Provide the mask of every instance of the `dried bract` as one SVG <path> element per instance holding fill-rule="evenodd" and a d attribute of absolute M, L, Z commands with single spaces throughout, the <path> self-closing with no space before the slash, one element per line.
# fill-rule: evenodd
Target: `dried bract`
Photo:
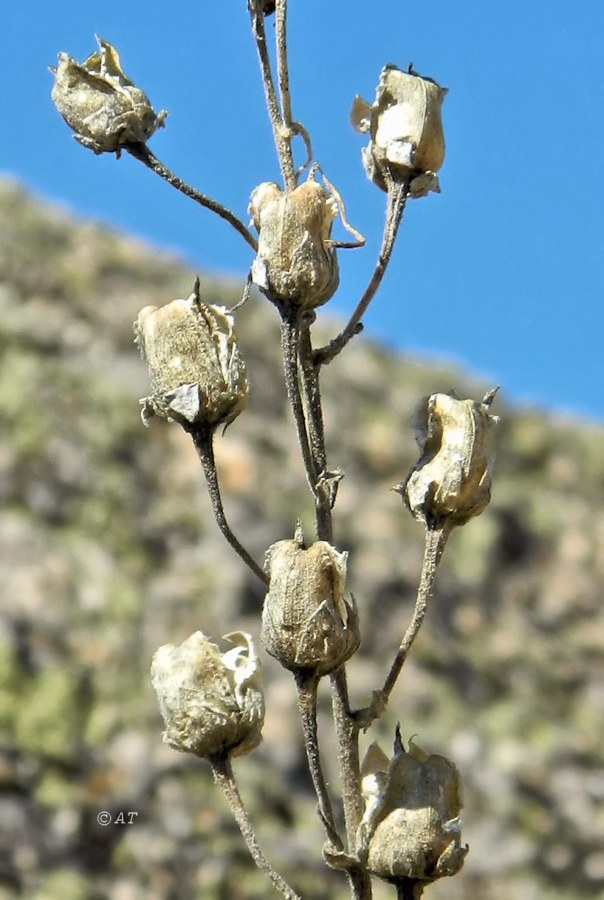
<path fill-rule="evenodd" d="M 460 400 L 446 394 L 437 393 L 423 400 L 417 408 L 415 420 L 416 438 L 422 455 L 405 482 L 395 487 L 402 495 L 413 515 L 429 527 L 438 527 L 446 522 L 452 525 L 462 525 L 485 509 L 490 499 L 491 491 L 491 475 L 494 458 L 491 435 L 499 417 L 491 415 L 489 411 L 495 392 L 489 392 L 482 401 Z"/>
<path fill-rule="evenodd" d="M 272 302 L 282 309 L 292 308 L 309 309 L 326 303 L 336 291 L 339 281 L 337 257 L 330 238 L 333 222 L 337 215 L 337 203 L 322 186 L 311 179 L 291 191 L 283 191 L 275 183 L 263 183 L 254 190 L 251 196 L 249 211 L 259 235 L 257 255 L 252 267 L 252 280 Z"/>
<path fill-rule="evenodd" d="M 346 574 L 347 554 L 338 552 L 327 542 L 319 541 L 305 549 L 301 532 L 298 528 L 294 539 L 277 542 L 267 550 L 267 570 L 270 576 L 269 590 L 263 605 L 261 638 L 266 651 L 279 660 L 284 667 L 293 671 L 304 669 L 312 670 L 319 675 L 328 673 L 346 661 L 358 648 L 360 641 L 359 623 L 355 605 L 346 601 L 343 596 Z"/>
<path fill-rule="evenodd" d="M 233 326 L 233 319 L 224 308 L 200 303 L 197 285 L 188 300 L 177 299 L 160 308 L 146 307 L 141 311 L 134 326 L 137 341 L 148 366 L 153 394 L 142 401 L 144 423 L 154 414 L 177 421 L 185 426 L 197 423 L 212 427 L 230 422 L 241 412 L 247 400 L 248 384 L 245 365 L 239 350 Z"/>
<path fill-rule="evenodd" d="M 108 43 L 97 37 L 99 52 L 94 53 L 81 64 L 64 53 L 60 53 L 57 69 L 51 69 L 55 76 L 52 98 L 60 114 L 75 134 L 76 139 L 84 146 L 99 154 L 105 152 L 115 152 L 119 155 L 122 145 L 132 142 L 146 142 L 158 128 L 163 126 L 167 113 L 163 111 L 156 115 L 145 93 L 133 84 L 123 72 L 117 51 Z"/>
<path fill-rule="evenodd" d="M 424 196 L 430 191 L 441 191 L 436 174 L 444 162 L 445 146 L 441 117 L 441 110 L 447 91 L 432 80 L 410 72 L 404 72 L 393 66 L 386 66 L 381 73 L 375 100 L 372 106 L 357 96 L 351 114 L 351 121 L 356 130 L 370 135 L 370 143 L 363 151 L 363 163 L 369 178 L 385 191 L 388 186 L 388 180 L 409 182 L 409 192 L 412 197 Z"/>
<path fill-rule="evenodd" d="M 223 636 L 235 646 L 224 653 L 199 630 L 179 645 L 165 645 L 159 648 L 153 658 L 151 670 L 153 684 L 165 724 L 164 741 L 175 749 L 209 759 L 227 753 L 232 756 L 243 755 L 254 749 L 262 740 L 261 731 L 264 718 L 264 699 L 261 685 L 260 666 L 251 637 L 247 633 L 238 632 Z"/>
<path fill-rule="evenodd" d="M 462 804 L 458 771 L 452 762 L 440 755 L 429 755 L 411 741 L 406 753 L 397 732 L 394 757 L 389 761 L 376 744 L 370 746 L 362 768 L 362 789 L 365 800 L 365 812 L 359 829 L 358 842 L 370 872 L 388 881 L 406 879 L 427 882 L 455 874 L 462 867 L 468 848 L 461 846 L 461 822 L 459 816 Z"/>

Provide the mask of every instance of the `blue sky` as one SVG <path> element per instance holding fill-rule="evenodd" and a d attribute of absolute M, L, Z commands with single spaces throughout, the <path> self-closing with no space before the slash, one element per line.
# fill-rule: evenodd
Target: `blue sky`
<path fill-rule="evenodd" d="M 349 220 L 368 237 L 366 250 L 340 252 L 341 289 L 327 308 L 344 316 L 352 311 L 373 269 L 383 222 L 384 195 L 367 180 L 359 160 L 363 139 L 352 131 L 347 117 L 356 92 L 371 101 L 384 63 L 409 64 L 450 88 L 443 112 L 448 155 L 441 173 L 442 194 L 409 204 L 389 274 L 366 319 L 367 332 L 406 352 L 458 362 L 502 389 L 505 398 L 604 421 L 603 304 L 604 264 L 604 4 L 595 0 L 490 3 L 438 0 L 429 3 L 291 0 L 290 26 L 294 116 L 311 132 L 316 158 L 345 199 Z M 147 92 L 156 110 L 168 109 L 167 127 L 150 140 L 152 151 L 183 178 L 245 217 L 249 193 L 258 183 L 279 177 L 244 0 L 157 3 L 132 0 L 25 2 L 1 5 L 0 18 L 2 125 L 0 171 L 14 175 L 40 195 L 177 252 L 199 268 L 243 277 L 251 262 L 249 248 L 233 230 L 174 191 L 129 157 L 96 156 L 77 145 L 49 100 L 52 79 L 48 71 L 62 49 L 81 62 L 94 48 L 94 32 L 118 47 L 126 73 Z"/>

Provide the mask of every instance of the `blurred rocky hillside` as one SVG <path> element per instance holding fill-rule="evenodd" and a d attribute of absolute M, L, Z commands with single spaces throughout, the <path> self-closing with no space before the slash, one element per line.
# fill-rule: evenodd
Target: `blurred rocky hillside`
<path fill-rule="evenodd" d="M 179 427 L 155 421 L 143 428 L 137 400 L 147 392 L 146 372 L 132 341 L 131 324 L 140 308 L 189 294 L 195 274 L 178 261 L 132 240 L 38 203 L 8 181 L 0 190 L 0 897 L 45 900 L 228 900 L 260 900 L 273 894 L 253 868 L 203 762 L 177 754 L 161 743 L 161 724 L 147 674 L 151 657 L 158 644 L 181 641 L 197 628 L 215 637 L 234 629 L 257 633 L 263 592 L 220 536 L 210 511 L 197 458 Z M 465 784 L 464 836 L 471 850 L 461 875 L 427 891 L 432 900 L 579 900 L 604 896 L 604 432 L 596 427 L 510 407 L 498 398 L 498 458 L 493 502 L 484 515 L 452 535 L 425 625 L 384 719 L 367 738 L 390 748 L 396 722 L 424 748 L 453 757 Z M 363 706 L 382 679 L 411 613 L 421 562 L 423 532 L 389 488 L 405 476 L 417 452 L 410 423 L 418 399 L 438 389 L 480 398 L 487 387 L 456 370 L 423 365 L 358 337 L 323 375 L 330 465 L 345 470 L 335 511 L 338 547 L 350 551 L 349 584 L 361 611 L 364 644 L 348 667 L 354 703 Z M 311 535 L 311 509 L 280 376 L 276 314 L 264 301 L 253 297 L 236 315 L 252 386 L 249 408 L 216 443 L 227 514 L 235 531 L 259 561 L 270 543 L 290 536 L 297 516 Z M 271 659 L 264 659 L 268 713 L 263 746 L 235 765 L 267 855 L 308 900 L 341 900 L 348 895 L 342 877 L 328 873 L 320 859 L 321 838 L 301 747 L 292 683 Z M 201 277 L 205 299 L 230 306 L 240 298 L 241 287 Z M 101 810 L 134 815 L 131 824 L 98 825 Z M 321 725 L 330 767 L 329 701 L 324 690 Z M 387 887 L 376 889 L 377 900 L 393 896 Z M 323 333 L 332 337 L 337 326 L 327 320 Z"/>

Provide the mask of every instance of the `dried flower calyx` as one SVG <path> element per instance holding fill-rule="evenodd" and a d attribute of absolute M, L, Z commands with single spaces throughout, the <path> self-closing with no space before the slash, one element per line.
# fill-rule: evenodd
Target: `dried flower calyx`
<path fill-rule="evenodd" d="M 446 522 L 452 525 L 462 525 L 485 509 L 490 499 L 491 491 L 491 476 L 494 459 L 492 444 L 493 428 L 499 420 L 488 411 L 497 391 L 491 391 L 479 402 L 458 399 L 447 394 L 436 393 L 423 400 L 416 410 L 415 419 L 416 439 L 422 455 L 404 483 L 396 486 L 414 516 L 429 527 L 439 527 Z"/>
<path fill-rule="evenodd" d="M 310 179 L 293 190 L 284 192 L 276 183 L 262 183 L 251 194 L 249 211 L 259 235 L 257 256 L 252 266 L 252 281 L 280 308 L 310 309 L 326 303 L 336 291 L 339 281 L 339 273 L 336 252 L 330 239 L 332 226 L 337 214 L 337 201 L 318 183 Z"/>
<path fill-rule="evenodd" d="M 388 186 L 388 180 L 409 182 L 409 194 L 413 197 L 426 196 L 430 191 L 441 192 L 436 174 L 444 161 L 445 145 L 441 117 L 441 110 L 447 91 L 431 79 L 420 76 L 410 68 L 407 73 L 394 66 L 386 66 L 381 73 L 374 103 L 370 105 L 360 97 L 356 96 L 351 113 L 351 121 L 356 130 L 370 135 L 370 143 L 363 151 L 363 163 L 369 178 L 385 191 Z"/>
<path fill-rule="evenodd" d="M 152 396 L 141 401 L 144 423 L 155 414 L 188 426 L 195 423 L 211 427 L 229 423 L 241 412 L 247 400 L 248 384 L 245 365 L 238 347 L 232 316 L 222 307 L 203 304 L 199 297 L 199 285 L 197 281 L 194 290 L 188 299 L 177 299 L 159 308 L 146 306 L 140 313 L 134 327 L 137 342 L 147 363 L 151 380 Z"/>
<path fill-rule="evenodd" d="M 284 667 L 292 671 L 311 670 L 320 675 L 330 672 L 347 660 L 358 648 L 360 641 L 359 625 L 354 599 L 350 603 L 344 599 L 347 554 L 339 552 L 325 541 L 319 541 L 306 548 L 299 525 L 293 540 L 280 541 L 272 545 L 267 552 L 267 568 L 270 578 L 269 590 L 263 605 L 261 638 L 266 651 L 279 660 Z"/>
<path fill-rule="evenodd" d="M 199 630 L 179 645 L 165 645 L 159 648 L 154 656 L 151 669 L 152 679 L 165 725 L 164 741 L 175 749 L 205 758 L 228 754 L 233 756 L 247 754 L 262 741 L 261 731 L 264 718 L 264 699 L 261 685 L 260 664 L 251 638 L 247 633 L 238 632 L 223 636 L 234 646 L 224 653 Z"/>
<path fill-rule="evenodd" d="M 361 769 L 362 789 L 365 800 L 365 812 L 359 829 L 358 842 L 361 853 L 366 856 L 368 871 L 389 881 L 409 880 L 427 883 L 444 876 L 454 875 L 462 866 L 469 848 L 461 846 L 461 791 L 458 771 L 452 762 L 440 755 L 426 753 L 411 741 L 406 752 L 397 729 L 393 756 L 390 761 L 376 743 L 372 744 L 368 750 Z"/>
<path fill-rule="evenodd" d="M 167 113 L 163 111 L 156 115 L 145 93 L 133 84 L 123 72 L 118 53 L 113 46 L 97 37 L 99 52 L 94 53 L 81 64 L 64 53 L 60 53 L 57 69 L 51 69 L 55 76 L 52 98 L 60 114 L 75 134 L 76 139 L 84 146 L 99 154 L 105 152 L 115 152 L 119 155 L 123 145 L 132 142 L 146 142 L 158 128 L 163 126 Z"/>

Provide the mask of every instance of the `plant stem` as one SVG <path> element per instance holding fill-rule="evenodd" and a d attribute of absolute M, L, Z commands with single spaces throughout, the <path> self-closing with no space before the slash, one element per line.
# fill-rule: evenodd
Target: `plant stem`
<path fill-rule="evenodd" d="M 314 462 L 314 468 L 318 475 L 318 480 L 315 487 L 317 538 L 331 543 L 333 539 L 332 510 L 335 495 L 327 477 L 327 466 L 324 428 L 318 369 L 314 365 L 310 329 L 310 321 L 307 319 L 302 321 L 300 329 L 299 348 L 300 369 L 301 369 L 311 454 Z"/>
<path fill-rule="evenodd" d="M 248 6 L 250 13 L 253 33 L 256 44 L 260 65 L 266 101 L 283 178 L 285 190 L 293 190 L 296 185 L 296 180 L 291 143 L 292 132 L 284 123 L 274 84 L 270 59 L 267 47 L 264 23 L 264 17 L 260 0 L 248 0 Z M 285 19 L 285 0 L 278 0 L 277 6 L 282 7 L 281 16 Z"/>
<path fill-rule="evenodd" d="M 243 804 L 228 755 L 213 757 L 210 761 L 215 782 L 222 792 L 228 803 L 233 816 L 240 830 L 249 851 L 257 867 L 262 871 L 281 894 L 289 900 L 302 900 L 299 896 L 273 868 L 264 855 L 256 839 L 253 827 Z"/>
<path fill-rule="evenodd" d="M 257 252 L 257 241 L 251 233 L 236 215 L 216 201 L 193 188 L 168 169 L 143 143 L 130 143 L 124 145 L 124 149 L 132 156 L 141 162 L 158 175 L 169 184 L 183 194 L 222 218 L 235 228 L 253 250 Z"/>
<path fill-rule="evenodd" d="M 328 838 L 333 847 L 339 851 L 343 851 L 343 844 L 336 827 L 331 801 L 321 766 L 317 727 L 317 699 L 318 679 L 314 673 L 309 673 L 299 670 L 295 675 L 298 698 L 298 704 L 301 720 L 309 768 L 318 802 L 319 813 L 325 827 Z"/>
<path fill-rule="evenodd" d="M 368 708 L 358 711 L 356 715 L 359 726 L 366 730 L 373 721 L 381 716 L 385 710 L 390 696 L 424 620 L 434 583 L 436 572 L 444 551 L 451 529 L 451 525 L 443 524 L 438 528 L 426 528 L 424 553 L 421 576 L 412 617 L 402 639 L 381 691 L 375 692 L 373 702 Z"/>
<path fill-rule="evenodd" d="M 388 189 L 388 194 L 386 218 L 380 251 L 374 271 L 367 287 L 349 321 L 341 333 L 326 346 L 317 350 L 314 356 L 316 365 L 328 364 L 363 327 L 361 320 L 382 281 L 391 258 L 392 253 L 405 207 L 408 194 L 408 182 L 395 183 L 390 181 Z"/>
<path fill-rule="evenodd" d="M 283 312 L 281 326 L 281 343 L 285 381 L 289 400 L 295 422 L 298 440 L 305 469 L 308 484 L 315 500 L 317 496 L 316 486 L 318 473 L 312 456 L 303 404 L 300 389 L 298 369 L 299 327 L 298 318 L 289 316 Z"/>
<path fill-rule="evenodd" d="M 268 577 L 234 535 L 227 521 L 222 502 L 213 448 L 213 429 L 193 425 L 186 429 L 191 436 L 196 450 L 202 465 L 215 518 L 220 530 L 227 541 L 253 573 L 267 586 L 269 581 Z"/>
<path fill-rule="evenodd" d="M 416 880 L 410 879 L 402 879 L 397 882 L 397 900 L 418 900 L 422 897 L 424 888 L 422 884 Z"/>

